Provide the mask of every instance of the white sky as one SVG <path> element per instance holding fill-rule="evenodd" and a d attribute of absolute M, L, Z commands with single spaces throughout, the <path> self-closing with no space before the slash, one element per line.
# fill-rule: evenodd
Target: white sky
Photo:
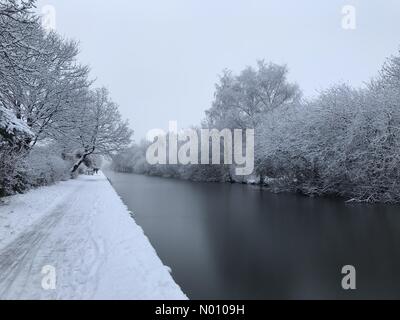
<path fill-rule="evenodd" d="M 120 106 L 123 116 L 129 119 L 137 141 L 144 137 L 149 130 L 156 128 L 167 128 L 169 120 L 177 120 L 181 129 L 200 122 L 204 117 L 204 111 L 210 107 L 217 77 L 225 67 L 237 72 L 249 65 L 254 65 L 257 59 L 287 64 L 290 70 L 290 79 L 297 82 L 308 97 L 334 83 L 342 81 L 358 86 L 376 74 L 386 57 L 396 53 L 400 47 L 400 1 L 395 0 L 239 0 L 53 0 L 39 0 L 38 9 L 47 4 L 54 5 L 57 15 L 57 30 L 66 37 L 79 40 L 81 44 L 81 61 L 90 65 L 98 86 L 107 85 L 113 98 Z M 343 5 L 354 5 L 357 11 L 357 30 L 345 30 L 341 28 L 342 10 Z"/>

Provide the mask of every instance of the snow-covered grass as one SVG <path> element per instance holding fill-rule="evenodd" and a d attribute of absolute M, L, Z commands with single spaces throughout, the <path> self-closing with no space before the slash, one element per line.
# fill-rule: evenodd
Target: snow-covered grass
<path fill-rule="evenodd" d="M 140 227 L 136 223 L 104 175 L 94 176 L 81 176 L 77 179 L 30 191 L 26 194 L 4 198 L 4 204 L 0 204 L 0 299 L 169 299 L 178 300 L 187 298 L 170 275 L 168 267 L 164 266 Z M 56 290 L 43 290 L 42 283 L 45 276 L 42 272 L 44 267 L 50 265 L 56 269 Z"/>

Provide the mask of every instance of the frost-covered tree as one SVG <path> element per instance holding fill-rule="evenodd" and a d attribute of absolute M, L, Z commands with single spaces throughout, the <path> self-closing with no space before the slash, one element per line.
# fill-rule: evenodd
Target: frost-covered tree
<path fill-rule="evenodd" d="M 258 169 L 268 177 L 276 179 L 289 189 L 293 188 L 305 192 L 328 192 L 335 189 L 334 185 L 346 179 L 346 156 L 349 152 L 348 145 L 351 140 L 349 133 L 353 127 L 354 120 L 362 105 L 362 94 L 346 85 L 338 85 L 326 90 L 317 98 L 306 103 L 300 104 L 293 108 L 276 112 L 265 118 L 258 132 L 257 139 Z"/>
<path fill-rule="evenodd" d="M 135 144 L 124 150 L 112 156 L 112 166 L 113 170 L 120 172 L 125 172 L 141 174 L 145 174 L 152 175 L 152 167 L 147 163 L 146 158 L 146 150 L 151 143 L 143 139 L 139 144 Z"/>
<path fill-rule="evenodd" d="M 13 1 L 0 1 L 0 94 L 8 93 L 9 88 L 6 84 L 11 80 L 15 82 L 21 80 L 24 70 L 20 66 L 26 57 L 20 53 L 29 46 L 25 41 L 31 35 L 36 19 L 32 16 L 30 11 L 33 7 L 33 1 Z M 19 188 L 17 165 L 23 161 L 26 155 L 23 150 L 33 137 L 33 133 L 8 104 L 0 96 L 0 196 L 8 194 Z"/>
<path fill-rule="evenodd" d="M 287 78 L 288 72 L 287 67 L 271 63 L 268 64 L 263 61 L 259 61 L 256 68 L 249 67 L 244 70 L 237 76 L 230 71 L 225 71 L 216 87 L 215 98 L 212 107 L 206 113 L 206 120 L 204 125 L 208 127 L 222 129 L 226 128 L 231 129 L 255 129 L 256 133 L 260 130 L 259 125 L 268 114 L 273 112 L 278 109 L 283 109 L 294 106 L 299 103 L 302 95 L 299 87 L 295 84 L 289 82 Z M 255 169 L 258 174 L 263 176 L 264 172 L 257 165 L 261 161 L 256 152 L 256 165 Z M 232 168 L 226 168 L 229 182 L 233 180 Z M 256 139 L 256 150 L 261 149 L 257 145 L 258 141 Z M 263 182 L 263 178 L 259 179 Z"/>
<path fill-rule="evenodd" d="M 32 15 L 30 11 L 33 7 L 34 1 L 13 1 L 0 1 L 0 91 L 0 101 L 4 108 L 11 108 L 5 95 L 9 94 L 11 89 L 9 86 L 10 83 L 23 83 L 25 79 L 25 74 L 34 70 L 26 63 L 32 56 L 26 55 L 28 51 L 33 49 L 28 42 L 34 36 L 38 29 L 37 19 Z"/>
<path fill-rule="evenodd" d="M 16 165 L 24 159 L 26 155 L 25 150 L 26 143 L 32 139 L 33 134 L 23 121 L 19 120 L 13 113 L 12 111 L 5 108 L 0 104 L 0 196 L 11 193 L 15 187 L 14 182 L 18 174 Z"/>
<path fill-rule="evenodd" d="M 88 67 L 80 64 L 77 59 L 79 49 L 76 41 L 66 40 L 54 32 L 46 32 L 42 27 L 37 16 L 32 11 L 36 2 L 29 0 L 0 0 L 0 195 L 23 191 L 27 188 L 53 182 L 63 176 L 62 169 L 71 165 L 69 157 L 65 156 L 69 152 L 77 151 L 85 162 L 90 159 L 89 154 L 108 154 L 118 150 L 119 146 L 125 146 L 130 132 L 126 124 L 121 119 L 116 105 L 112 103 L 105 90 L 91 91 L 92 82 L 88 80 Z"/>
<path fill-rule="evenodd" d="M 29 39 L 30 46 L 24 54 L 33 58 L 23 61 L 29 71 L 22 71 L 16 70 L 15 74 L 9 73 L 9 77 L 4 82 L 7 89 L 1 92 L 0 97 L 4 103 L 14 110 L 15 114 L 29 126 L 35 135 L 31 147 L 39 140 L 47 139 L 51 133 L 52 125 L 56 119 L 60 121 L 65 115 L 71 103 L 79 94 L 82 89 L 88 87 L 87 75 L 88 71 L 87 67 L 81 66 L 76 61 L 78 50 L 76 43 L 64 40 L 54 33 L 46 35 L 42 29 L 38 28 L 34 36 Z"/>
<path fill-rule="evenodd" d="M 386 86 L 395 87 L 399 88 L 400 84 L 400 53 L 399 55 L 395 55 L 389 58 L 384 65 L 381 71 L 380 76 L 379 78 L 375 80 L 374 84 L 380 83 L 382 86 L 382 84 L 386 84 Z"/>
<path fill-rule="evenodd" d="M 339 195 L 355 201 L 378 202 L 400 202 L 400 184 L 400 111 L 399 60 L 396 56 L 389 59 L 382 69 L 380 75 L 367 86 L 357 90 L 345 85 L 338 85 L 321 92 L 315 99 L 286 110 L 277 110 L 264 118 L 257 133 L 257 166 L 268 178 L 269 186 L 276 190 L 286 190 L 308 194 L 327 195 Z"/>
<path fill-rule="evenodd" d="M 248 67 L 237 76 L 227 69 L 220 78 L 220 82 L 216 86 L 215 98 L 212 106 L 210 110 L 206 111 L 206 120 L 208 126 L 220 128 L 230 128 L 243 129 L 250 128 L 255 129 L 263 115 L 279 107 L 292 104 L 300 100 L 301 96 L 301 92 L 296 84 L 289 83 L 287 79 L 288 70 L 286 66 L 282 66 L 271 63 L 267 64 L 263 61 L 259 61 L 256 69 Z"/>
<path fill-rule="evenodd" d="M 61 121 L 57 124 L 58 139 L 63 141 L 78 150 L 79 158 L 71 170 L 73 173 L 77 171 L 81 164 L 85 162 L 92 155 L 97 155 L 110 156 L 128 147 L 131 141 L 132 131 L 129 127 L 127 121 L 123 121 L 116 104 L 110 99 L 108 91 L 104 88 L 100 88 L 92 91 L 88 91 L 86 98 L 73 106 L 69 110 L 69 122 Z"/>
<path fill-rule="evenodd" d="M 262 88 L 260 78 L 269 79 L 266 74 L 262 77 L 258 75 L 259 71 L 247 69 L 239 76 L 234 76 L 230 71 L 225 73 L 217 87 L 215 102 L 207 114 L 206 126 L 213 126 L 219 129 L 226 128 L 246 128 L 254 125 L 256 132 L 256 171 L 271 190 L 298 192 L 309 195 L 327 195 L 342 196 L 352 201 L 396 203 L 400 201 L 400 56 L 393 56 L 386 62 L 378 76 L 365 87 L 356 89 L 346 84 L 335 85 L 321 92 L 314 98 L 308 101 L 301 101 L 299 93 L 284 95 L 281 90 L 269 91 L 266 79 Z M 144 173 L 204 181 L 229 181 L 226 168 L 222 166 L 169 166 L 168 169 L 161 166 L 147 166 Z M 128 167 L 133 168 L 144 159 L 143 153 L 136 150 L 132 153 L 128 150 L 120 160 L 124 161 L 134 155 Z M 270 79 L 278 79 L 274 75 L 283 73 L 271 72 Z M 293 93 L 297 90 L 286 90 Z M 274 87 L 281 88 L 281 84 Z"/>
<path fill-rule="evenodd" d="M 13 110 L 14 114 L 30 128 L 34 135 L 29 147 L 33 147 L 37 141 L 49 138 L 52 129 L 52 125 L 57 117 L 59 122 L 69 105 L 78 96 L 80 91 L 90 85 L 88 79 L 88 68 L 79 64 L 76 58 L 78 53 L 78 44 L 74 41 L 67 41 L 54 32 L 48 33 L 41 26 L 36 16 L 32 14 L 31 10 L 34 6 L 34 1 L 22 0 L 0 1 L 0 102 L 5 108 Z"/>

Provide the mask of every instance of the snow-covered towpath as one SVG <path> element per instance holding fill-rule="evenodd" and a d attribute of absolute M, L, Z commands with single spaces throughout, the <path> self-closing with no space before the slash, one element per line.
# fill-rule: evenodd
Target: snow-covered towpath
<path fill-rule="evenodd" d="M 95 176 L 82 176 L 77 179 L 38 189 L 22 195 L 6 198 L 4 204 L 0 204 L 0 299 L 187 299 L 158 257 L 155 251 L 141 229 L 130 216 L 128 211 L 104 175 Z M 53 271 L 55 271 L 55 289 L 49 289 L 53 280 Z"/>

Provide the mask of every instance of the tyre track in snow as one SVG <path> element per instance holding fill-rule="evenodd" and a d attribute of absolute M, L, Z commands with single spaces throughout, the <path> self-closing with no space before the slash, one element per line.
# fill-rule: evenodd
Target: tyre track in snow
<path fill-rule="evenodd" d="M 97 259 L 101 251 L 89 232 L 84 233 L 84 236 L 74 237 L 79 231 L 79 224 L 86 225 L 82 220 L 91 218 L 75 214 L 73 208 L 82 193 L 82 189 L 86 187 L 84 182 L 78 185 L 62 202 L 57 205 L 34 225 L 20 235 L 12 242 L 0 251 L 0 299 L 8 299 L 31 298 L 36 299 L 45 296 L 48 298 L 59 298 L 57 292 L 47 292 L 42 289 L 41 284 L 42 277 L 41 268 L 51 262 L 55 262 L 59 261 L 58 256 L 64 256 L 69 250 L 74 251 L 74 245 L 78 246 L 83 244 L 89 247 L 88 252 L 92 252 L 93 260 L 94 270 L 89 270 L 92 275 L 96 276 L 97 266 Z M 80 276 L 80 285 L 85 281 L 85 271 L 74 270 L 75 278 Z M 62 270 L 61 275 L 69 276 L 68 273 L 72 272 L 71 267 L 76 269 L 76 266 L 62 266 Z M 78 290 L 79 285 L 75 286 L 72 280 L 67 291 L 74 296 L 74 289 Z M 55 231 L 59 225 L 68 232 L 59 234 Z"/>
<path fill-rule="evenodd" d="M 130 216 L 129 212 L 107 180 L 102 173 L 95 177 L 81 176 L 74 180 L 41 189 L 10 199 L 10 204 L 2 209 L 1 216 L 11 218 L 2 225 L 10 224 L 11 230 L 9 239 L 5 236 L 0 251 L 0 299 L 58 300 L 123 299 L 172 299 L 183 300 L 188 299 L 174 281 L 141 229 Z M 45 275 L 41 273 L 43 266 L 54 266 L 56 273 L 56 290 L 44 290 L 41 285 Z M 26 222 L 22 217 L 28 213 Z"/>

